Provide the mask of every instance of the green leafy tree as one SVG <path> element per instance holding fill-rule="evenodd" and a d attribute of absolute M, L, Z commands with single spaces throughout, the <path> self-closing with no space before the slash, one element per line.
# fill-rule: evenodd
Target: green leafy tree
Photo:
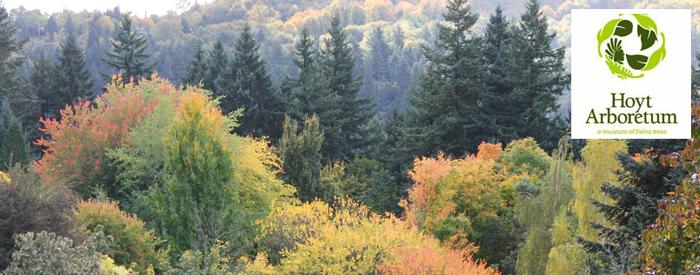
<path fill-rule="evenodd" d="M 440 150 L 449 155 L 460 156 L 469 151 L 475 151 L 481 141 L 489 140 L 493 124 L 482 108 L 487 98 L 482 96 L 487 90 L 485 73 L 486 67 L 481 56 L 481 39 L 470 35 L 479 15 L 472 12 L 467 0 L 452 0 L 447 2 L 447 11 L 443 14 L 446 24 L 439 24 L 437 38 L 433 47 L 424 49 L 424 54 L 428 62 L 428 67 L 419 80 L 417 88 L 410 94 L 406 133 L 408 137 L 412 153 L 419 155 L 435 154 Z"/>
<path fill-rule="evenodd" d="M 214 244 L 216 240 L 231 238 L 238 228 L 236 217 L 240 214 L 237 204 L 238 192 L 233 184 L 231 152 L 228 148 L 222 134 L 228 130 L 221 119 L 207 104 L 203 95 L 192 93 L 181 108 L 179 116 L 171 127 L 165 141 L 166 158 L 165 165 L 168 172 L 171 176 L 167 178 L 163 188 L 154 192 L 153 196 L 157 218 L 156 222 L 162 235 L 166 237 L 178 252 L 190 249 L 208 251 Z"/>
<path fill-rule="evenodd" d="M 121 77 L 121 81 L 126 84 L 132 81 L 137 82 L 144 77 L 148 78 L 153 70 L 153 64 L 149 63 L 149 56 L 146 52 L 148 45 L 145 34 L 140 33 L 134 25 L 130 15 L 128 14 L 121 17 L 120 23 L 111 42 L 111 49 L 103 60 L 117 71 Z"/>
<path fill-rule="evenodd" d="M 553 48 L 552 44 L 556 34 L 549 32 L 547 18 L 543 15 L 538 0 L 530 0 L 524 13 L 511 32 L 508 49 L 507 76 L 513 88 L 511 100 L 507 105 L 515 107 L 511 113 L 518 117 L 511 128 L 516 130 L 519 137 L 533 137 L 540 142 L 545 149 L 554 148 L 558 139 L 563 133 L 563 123 L 557 114 L 559 110 L 558 98 L 567 87 L 570 78 L 564 67 L 565 48 Z"/>
<path fill-rule="evenodd" d="M 272 86 L 271 80 L 266 68 L 266 62 L 260 55 L 257 43 L 250 27 L 247 23 L 243 28 L 236 44 L 233 58 L 224 73 L 222 78 L 217 78 L 218 95 L 226 96 L 222 99 L 221 105 L 222 111 L 227 114 L 243 107 L 243 115 L 240 120 L 240 125 L 235 131 L 242 135 L 251 135 L 255 137 L 269 136 L 275 141 L 280 135 L 280 125 L 282 110 L 282 104 Z"/>
<path fill-rule="evenodd" d="M 303 201 L 309 201 L 323 196 L 320 184 L 321 178 L 321 164 L 322 158 L 320 150 L 324 139 L 323 133 L 320 127 L 318 116 L 312 115 L 304 120 L 303 129 L 300 131 L 298 123 L 286 116 L 283 128 L 283 134 L 279 144 L 279 153 L 283 162 L 283 168 L 285 172 L 283 177 L 287 183 L 296 187 L 297 191 L 297 196 Z"/>
<path fill-rule="evenodd" d="M 92 96 L 90 89 L 92 85 L 92 77 L 85 64 L 85 56 L 82 49 L 78 45 L 77 39 L 73 33 L 69 33 L 65 40 L 62 42 L 58 62 L 54 68 L 55 74 L 54 86 L 47 98 L 42 98 L 42 100 L 50 101 L 54 102 L 56 109 L 46 110 L 57 115 L 60 109 L 66 105 L 74 103 L 79 100 L 83 100 Z"/>
<path fill-rule="evenodd" d="M 552 239 L 552 230 L 557 224 L 556 220 L 561 211 L 565 211 L 574 196 L 574 191 L 572 187 L 572 163 L 571 146 L 567 138 L 561 138 L 558 148 L 553 154 L 554 158 L 544 176 L 541 185 L 535 184 L 524 180 L 519 182 L 516 186 L 518 197 L 516 201 L 516 209 L 520 222 L 526 228 L 525 238 L 519 250 L 515 270 L 519 274 L 544 274 L 546 269 L 550 251 L 554 245 Z M 529 175 L 535 175 L 538 173 L 524 172 Z M 573 240 L 573 233 L 566 235 Z M 567 244 L 565 240 L 556 244 Z M 521 167 L 528 167 L 527 164 Z M 515 158 L 516 162 L 520 158 Z"/>
<path fill-rule="evenodd" d="M 375 111 L 370 99 L 360 99 L 357 95 L 362 83 L 361 79 L 354 76 L 355 61 L 345 32 L 341 23 L 339 14 L 335 13 L 331 20 L 331 25 L 328 31 L 329 38 L 324 41 L 324 47 L 321 53 L 321 69 L 324 76 L 327 80 L 330 95 L 335 97 L 333 103 L 328 106 L 334 110 L 333 116 L 321 117 L 324 124 L 324 132 L 326 138 L 323 150 L 325 160 L 348 160 L 367 146 L 368 131 L 367 126 Z"/>

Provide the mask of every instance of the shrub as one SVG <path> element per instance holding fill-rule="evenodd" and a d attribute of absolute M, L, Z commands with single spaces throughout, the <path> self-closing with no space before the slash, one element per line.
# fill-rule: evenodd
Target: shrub
<path fill-rule="evenodd" d="M 105 242 L 104 235 L 99 233 L 90 237 L 78 245 L 74 245 L 73 241 L 67 238 L 43 231 L 38 233 L 30 232 L 16 236 L 16 250 L 12 255 L 12 261 L 9 267 L 5 271 L 6 274 L 45 274 L 50 271 L 54 274 L 98 274 L 103 255 L 98 252 Z"/>
<path fill-rule="evenodd" d="M 69 217 L 72 213 L 72 208 L 76 199 L 69 189 L 62 184 L 52 183 L 43 183 L 32 167 L 25 168 L 14 166 L 0 183 L 0 269 L 6 267 L 9 261 L 14 244 L 13 236 L 32 231 L 43 231 L 54 232 L 59 235 L 68 235 L 69 229 Z"/>
<path fill-rule="evenodd" d="M 167 251 L 160 250 L 158 247 L 161 242 L 155 235 L 154 231 L 146 229 L 144 223 L 136 217 L 128 214 L 121 211 L 116 203 L 112 202 L 102 202 L 91 200 L 78 203 L 74 216 L 74 221 L 75 227 L 81 232 L 90 234 L 95 232 L 96 228 L 100 228 L 105 234 L 111 236 L 114 240 L 103 252 L 111 257 L 117 264 L 128 266 L 134 265 L 134 270 L 142 273 L 151 268 L 161 270 L 167 262 Z"/>

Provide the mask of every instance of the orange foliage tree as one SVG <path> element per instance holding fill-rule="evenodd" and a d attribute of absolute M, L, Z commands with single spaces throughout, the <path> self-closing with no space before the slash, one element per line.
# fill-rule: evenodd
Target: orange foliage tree
<path fill-rule="evenodd" d="M 495 262 L 505 257 L 507 252 L 497 250 L 507 242 L 507 233 L 512 224 L 505 214 L 507 205 L 501 191 L 501 186 L 504 181 L 506 173 L 497 162 L 501 153 L 501 144 L 482 143 L 477 154 L 468 156 L 462 159 L 450 159 L 441 154 L 434 158 L 419 158 L 414 161 L 414 168 L 408 173 L 415 185 L 409 190 L 408 201 L 401 202 L 405 210 L 406 221 L 433 235 L 449 247 L 461 251 L 465 257 L 476 252 L 479 257 Z M 476 245 L 482 245 L 483 249 L 478 249 Z"/>
<path fill-rule="evenodd" d="M 426 246 L 421 248 L 415 247 L 398 248 L 395 252 L 395 259 L 393 262 L 384 264 L 379 267 L 379 271 L 383 274 L 413 274 L 418 275 L 441 274 L 487 275 L 492 275 L 501 274 L 496 270 L 488 267 L 486 263 L 482 261 L 472 259 L 471 255 L 464 258 L 462 254 L 454 250 L 446 250 L 435 247 Z"/>
<path fill-rule="evenodd" d="M 61 119 L 43 118 L 39 121 L 43 124 L 41 131 L 45 135 L 34 143 L 42 147 L 43 157 L 36 162 L 37 170 L 42 178 L 49 181 L 63 181 L 72 183 L 72 188 L 82 196 L 90 196 L 96 188 L 104 188 L 109 195 L 117 190 L 109 177 L 106 152 L 128 142 L 130 137 L 129 129 L 135 125 L 151 112 L 158 103 L 157 98 L 154 94 L 173 93 L 177 91 L 174 86 L 154 75 L 153 80 L 143 82 L 139 85 L 129 84 L 121 86 L 111 84 L 106 87 L 106 92 L 92 101 L 83 101 L 71 106 L 66 106 L 61 112 Z"/>

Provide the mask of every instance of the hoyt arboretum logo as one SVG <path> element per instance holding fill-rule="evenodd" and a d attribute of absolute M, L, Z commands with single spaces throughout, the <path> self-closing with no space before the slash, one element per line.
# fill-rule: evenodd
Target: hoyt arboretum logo
<path fill-rule="evenodd" d="M 620 14 L 618 18 L 608 21 L 597 34 L 598 54 L 600 58 L 604 59 L 611 73 L 621 79 L 638 78 L 642 78 L 645 72 L 654 69 L 666 56 L 666 52 L 665 45 L 666 41 L 664 33 L 659 31 L 656 24 L 652 18 L 644 14 L 632 14 L 630 15 Z"/>

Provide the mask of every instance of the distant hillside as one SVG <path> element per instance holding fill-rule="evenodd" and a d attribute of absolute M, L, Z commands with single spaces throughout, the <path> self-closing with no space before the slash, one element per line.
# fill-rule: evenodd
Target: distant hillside
<path fill-rule="evenodd" d="M 221 40 L 227 48 L 232 47 L 242 24 L 247 21 L 254 29 L 273 78 L 277 82 L 286 75 L 295 73 L 292 61 L 293 45 L 302 29 L 307 28 L 317 41 L 322 38 L 328 26 L 330 16 L 335 10 L 341 14 L 356 54 L 358 75 L 365 72 L 363 59 L 367 56 L 369 35 L 374 28 L 381 28 L 395 53 L 401 55 L 410 66 L 402 79 L 395 79 L 407 88 L 389 102 L 380 102 L 383 108 L 389 109 L 401 104 L 406 91 L 422 71 L 424 64 L 419 45 L 430 45 L 445 6 L 445 0 L 331 0 L 218 0 L 208 4 L 194 5 L 181 14 L 172 13 L 162 16 L 139 17 L 135 22 L 150 39 L 150 48 L 159 74 L 177 83 L 185 73 L 195 45 L 202 43 L 206 48 L 217 40 Z M 109 46 L 109 40 L 121 14 L 116 8 L 106 11 L 63 12 L 49 15 L 36 10 L 15 9 L 11 13 L 22 36 L 30 38 L 25 50 L 31 60 L 43 52 L 54 58 L 56 49 L 68 29 L 73 29 L 79 36 L 86 51 L 87 61 L 95 79 L 95 92 L 105 83 L 99 73 L 110 71 L 101 60 Z M 543 13 L 551 18 L 550 29 L 557 32 L 557 46 L 569 46 L 570 10 L 574 8 L 694 8 L 693 13 L 694 26 L 693 49 L 698 50 L 700 27 L 700 1 L 692 0 L 635 1 L 630 0 L 543 0 Z M 483 26 L 489 15 L 497 6 L 501 6 L 512 21 L 516 21 L 528 0 L 474 0 L 471 4 L 473 10 L 481 15 L 479 26 Z M 362 94 L 366 96 L 378 96 L 365 87 Z M 404 47 L 399 53 L 397 43 L 402 43 Z M 562 104 L 567 105 L 568 100 L 564 98 Z"/>

